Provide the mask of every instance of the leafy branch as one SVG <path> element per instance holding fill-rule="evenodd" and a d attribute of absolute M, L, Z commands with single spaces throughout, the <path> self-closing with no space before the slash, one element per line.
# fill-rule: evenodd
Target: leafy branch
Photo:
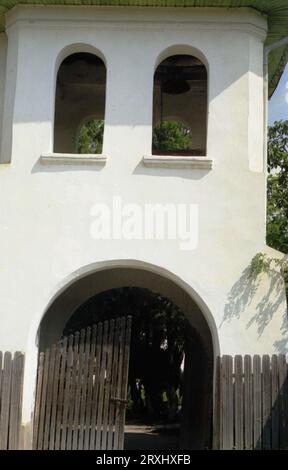
<path fill-rule="evenodd" d="M 270 273 L 273 269 L 278 268 L 283 277 L 285 284 L 287 298 L 288 300 L 288 255 L 281 259 L 271 258 L 267 255 L 262 253 L 257 253 L 253 258 L 250 264 L 250 277 L 257 278 L 260 274 L 265 273 Z"/>

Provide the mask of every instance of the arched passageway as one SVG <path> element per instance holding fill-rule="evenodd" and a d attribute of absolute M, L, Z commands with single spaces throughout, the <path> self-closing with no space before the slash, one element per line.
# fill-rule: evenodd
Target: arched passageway
<path fill-rule="evenodd" d="M 129 391 L 130 407 L 127 411 L 127 424 L 131 426 L 126 434 L 126 448 L 179 448 L 183 449 L 210 448 L 212 436 L 213 380 L 213 339 L 208 323 L 198 305 L 184 289 L 163 275 L 144 269 L 132 267 L 115 267 L 93 272 L 74 281 L 54 299 L 43 318 L 39 329 L 39 350 L 44 351 L 63 336 L 101 321 L 125 315 L 132 315 L 132 337 L 129 370 Z M 138 438 L 133 430 L 134 421 L 146 425 L 153 424 L 166 433 L 161 435 L 161 440 L 153 439 L 151 433 L 144 441 Z M 137 386 L 141 388 L 137 405 Z M 174 436 L 170 429 L 177 429 Z"/>

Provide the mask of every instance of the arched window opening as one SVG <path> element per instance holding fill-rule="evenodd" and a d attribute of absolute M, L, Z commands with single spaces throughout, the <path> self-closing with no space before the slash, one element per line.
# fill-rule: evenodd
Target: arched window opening
<path fill-rule="evenodd" d="M 76 53 L 67 57 L 62 63 L 58 71 L 56 89 L 55 117 L 54 136 L 54 152 L 59 153 L 101 153 L 103 140 L 105 105 L 106 83 L 106 68 L 103 60 L 91 53 Z"/>
<path fill-rule="evenodd" d="M 207 121 L 207 71 L 205 66 L 198 58 L 188 55 L 173 55 L 161 62 L 157 68 L 154 77 L 153 114 L 153 133 L 152 154 L 175 155 L 195 155 L 202 156 L 206 155 Z M 173 119 L 169 118 L 173 115 Z"/>

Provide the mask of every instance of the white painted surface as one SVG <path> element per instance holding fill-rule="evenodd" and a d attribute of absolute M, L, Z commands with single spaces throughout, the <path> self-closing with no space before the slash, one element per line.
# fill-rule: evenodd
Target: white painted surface
<path fill-rule="evenodd" d="M 262 124 L 264 113 L 264 102 L 263 97 L 264 93 L 263 86 L 263 62 L 264 58 L 263 53 L 263 43 L 251 36 L 250 41 L 249 75 L 249 107 L 248 128 L 255 131 L 253 132 L 249 131 L 248 142 L 249 167 L 251 171 L 264 171 L 264 159 L 262 154 L 263 150 L 264 132 L 264 128 Z"/>
<path fill-rule="evenodd" d="M 4 310 L 19 318 L 18 307 L 22 309 L 21 321 L 26 327 L 3 337 L 3 348 L 26 348 L 30 321 L 44 311 L 51 292 L 59 282 L 74 271 L 93 262 L 117 259 L 139 259 L 168 269 L 193 286 L 211 307 L 216 323 L 221 324 L 230 290 L 252 258 L 265 244 L 265 174 L 249 171 L 252 156 L 249 152 L 249 138 L 262 125 L 261 111 L 250 120 L 250 65 L 260 72 L 263 58 L 255 53 L 255 43 L 262 44 L 265 22 L 262 17 L 242 11 L 238 13 L 192 13 L 191 17 L 181 12 L 165 18 L 150 10 L 140 17 L 138 10 L 130 13 L 109 9 L 109 22 L 105 8 L 92 17 L 90 9 L 58 9 L 19 8 L 8 17 L 8 33 L 13 49 L 18 48 L 16 97 L 11 111 L 6 100 L 6 112 L 13 115 L 12 167 L 1 166 L 2 241 L 3 255 L 1 287 L 4 291 L 0 301 Z M 150 153 L 152 128 L 152 100 L 153 72 L 160 59 L 175 44 L 186 44 L 177 51 L 198 50 L 206 59 L 209 72 L 209 108 L 207 153 L 214 156 L 214 169 L 209 173 L 194 169 L 144 168 L 141 156 Z M 107 68 L 106 120 L 103 152 L 112 156 L 104 167 L 93 171 L 70 164 L 62 167 L 42 166 L 38 163 L 40 155 L 49 154 L 53 147 L 53 119 L 56 66 L 64 57 L 62 51 L 81 50 L 80 43 L 102 52 Z M 176 241 L 95 241 L 90 237 L 91 207 L 97 202 L 110 203 L 113 195 L 121 195 L 124 201 L 142 205 L 146 202 L 198 204 L 200 213 L 199 247 L 190 253 L 180 251 Z M 273 351 L 273 340 L 270 344 L 260 338 L 249 347 Z M 227 351 L 225 327 L 221 326 L 221 347 Z M 253 152 L 256 163 L 263 158 L 260 146 Z M 262 77 L 253 84 L 262 92 Z M 281 314 L 280 309 L 276 329 L 280 335 Z M 241 317 L 237 322 L 238 328 L 246 330 Z M 11 329 L 10 317 L 6 317 L 7 329 Z M 13 59 L 9 42 L 8 56 Z M 79 44 L 73 50 L 70 44 Z M 26 22 L 31 16 L 33 24 Z M 238 349 L 236 341 L 232 347 Z"/>
<path fill-rule="evenodd" d="M 0 157 L 1 157 L 1 153 L 2 131 L 2 124 L 4 107 L 5 85 L 6 72 L 7 50 L 7 37 L 5 33 L 0 33 Z M 1 162 L 1 158 L 0 159 Z"/>
<path fill-rule="evenodd" d="M 254 285 L 249 277 L 249 265 L 253 256 L 265 248 L 265 175 L 263 171 L 263 102 L 262 47 L 266 26 L 264 18 L 249 11 L 197 10 L 174 10 L 66 8 L 17 8 L 8 15 L 7 30 L 9 40 L 1 159 L 11 165 L 0 165 L 1 256 L 0 275 L 0 308 L 1 316 L 0 349 L 27 351 L 27 365 L 25 381 L 24 420 L 29 421 L 34 388 L 37 353 L 36 340 L 39 323 L 51 300 L 68 281 L 109 262 L 124 265 L 135 262 L 138 267 L 150 265 L 186 288 L 218 335 L 217 341 L 222 354 L 275 353 L 287 351 L 287 309 L 283 282 L 278 273 L 272 272 Z M 142 161 L 143 155 L 151 155 L 153 77 L 155 66 L 171 51 L 196 53 L 207 64 L 209 79 L 207 155 L 213 156 L 214 164 L 213 170 L 173 168 L 145 168 Z M 110 155 L 105 166 L 80 166 L 70 161 L 68 165 L 41 165 L 39 156 L 53 153 L 54 92 L 57 68 L 67 54 L 86 49 L 102 53 L 107 69 L 107 83 L 103 155 Z M 121 196 L 123 204 L 132 203 L 142 208 L 147 204 L 196 204 L 199 208 L 199 244 L 193 252 L 182 251 L 177 240 L 94 240 L 90 234 L 93 218 L 91 211 L 96 202 L 111 206 L 113 196 Z"/>

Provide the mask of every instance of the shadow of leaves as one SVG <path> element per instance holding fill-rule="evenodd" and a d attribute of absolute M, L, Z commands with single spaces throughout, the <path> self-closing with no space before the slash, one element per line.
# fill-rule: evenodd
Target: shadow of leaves
<path fill-rule="evenodd" d="M 252 306 L 252 303 L 255 299 L 258 290 L 263 279 L 262 275 L 252 274 L 249 265 L 243 272 L 238 281 L 234 284 L 229 293 L 228 299 L 224 309 L 224 315 L 221 324 L 234 318 L 240 319 L 241 314 L 251 306 L 256 311 L 247 323 L 246 328 L 247 329 L 256 324 L 259 339 L 275 314 L 283 305 L 283 322 L 281 331 L 283 335 L 288 333 L 285 299 L 285 294 L 283 278 L 281 274 L 274 270 L 269 270 L 269 287 L 265 294 L 257 304 Z M 279 340 L 274 343 L 275 349 L 282 352 L 287 344 L 287 338 Z"/>

